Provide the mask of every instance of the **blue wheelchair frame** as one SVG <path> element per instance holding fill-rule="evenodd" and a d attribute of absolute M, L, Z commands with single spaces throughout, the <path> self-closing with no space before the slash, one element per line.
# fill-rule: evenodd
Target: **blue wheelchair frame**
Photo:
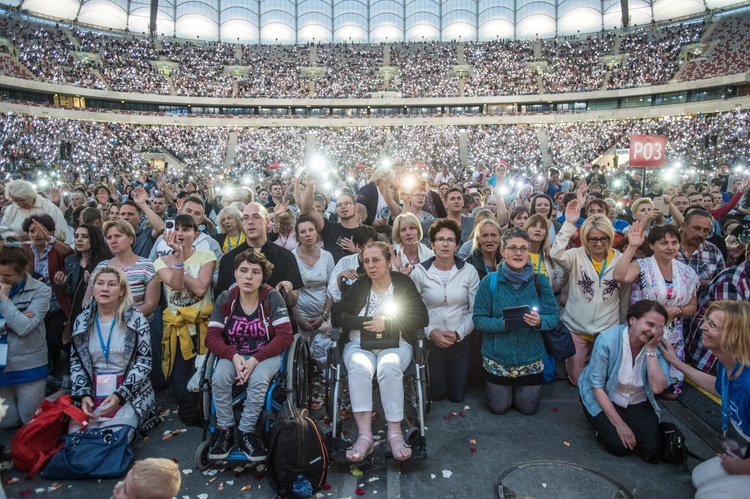
<path fill-rule="evenodd" d="M 260 418 L 263 424 L 264 435 L 268 435 L 273 422 L 272 415 L 279 411 L 285 399 L 289 400 L 297 407 L 309 407 L 311 394 L 309 372 L 309 347 L 305 338 L 297 333 L 292 344 L 281 355 L 281 366 L 267 390 Z M 202 470 L 207 468 L 213 460 L 208 459 L 208 452 L 216 430 L 216 411 L 215 404 L 211 391 L 211 377 L 207 376 L 209 360 L 214 361 L 209 370 L 212 375 L 219 359 L 210 354 L 206 359 L 202 368 L 200 385 L 201 397 L 201 406 L 200 413 L 203 420 L 203 441 L 196 450 L 195 459 L 195 467 Z M 235 461 L 248 462 L 247 457 L 235 447 L 230 452 L 229 456 L 221 461 Z M 246 387 L 243 392 L 232 398 L 232 407 L 233 411 L 243 403 L 247 396 Z M 299 380 L 294 378 L 300 368 L 305 369 L 304 386 L 295 386 Z M 275 396 L 279 389 L 283 390 L 283 397 Z M 290 354 L 291 350 L 295 352 L 290 360 Z M 291 365 L 296 361 L 299 365 Z"/>

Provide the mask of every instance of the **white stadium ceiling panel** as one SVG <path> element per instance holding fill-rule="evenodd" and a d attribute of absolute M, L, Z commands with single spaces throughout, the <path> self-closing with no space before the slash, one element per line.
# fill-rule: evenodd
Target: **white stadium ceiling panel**
<path fill-rule="evenodd" d="M 365 42 L 448 40 L 489 40 L 508 38 L 524 39 L 582 34 L 622 27 L 621 0 L 158 0 L 156 34 L 191 39 L 233 41 L 256 43 Z M 151 0 L 0 0 L 3 4 L 17 6 L 31 13 L 57 20 L 76 21 L 85 25 L 128 30 L 135 33 L 149 32 Z M 645 25 L 655 21 L 698 15 L 708 9 L 722 9 L 745 3 L 734 0 L 629 0 L 629 25 Z"/>

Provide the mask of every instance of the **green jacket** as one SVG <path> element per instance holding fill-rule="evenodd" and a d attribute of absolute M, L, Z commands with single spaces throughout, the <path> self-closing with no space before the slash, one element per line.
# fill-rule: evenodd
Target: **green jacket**
<path fill-rule="evenodd" d="M 496 291 L 491 295 L 490 286 L 491 273 L 484 277 L 479 284 L 474 304 L 473 321 L 476 328 L 484 332 L 481 352 L 483 356 L 508 367 L 518 367 L 534 363 L 545 358 L 547 354 L 541 331 L 554 329 L 559 323 L 558 307 L 548 278 L 544 274 L 538 275 L 541 297 L 538 293 L 533 279 L 527 282 L 517 291 L 509 284 L 502 271 L 498 271 Z M 503 309 L 523 305 L 537 308 L 541 318 L 540 328 L 527 327 L 506 332 L 504 322 Z"/>

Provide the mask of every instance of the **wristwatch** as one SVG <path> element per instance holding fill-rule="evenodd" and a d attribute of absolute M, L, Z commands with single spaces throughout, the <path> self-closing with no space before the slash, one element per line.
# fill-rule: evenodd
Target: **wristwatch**
<path fill-rule="evenodd" d="M 461 339 L 460 335 L 456 332 L 454 332 L 455 337 L 456 341 L 456 342 L 460 342 L 461 340 Z"/>

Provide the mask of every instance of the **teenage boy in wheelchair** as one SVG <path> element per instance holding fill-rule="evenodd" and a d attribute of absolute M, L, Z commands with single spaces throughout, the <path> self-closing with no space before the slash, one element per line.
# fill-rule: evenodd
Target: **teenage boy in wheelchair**
<path fill-rule="evenodd" d="M 265 396 L 269 386 L 281 368 L 281 355 L 293 342 L 292 327 L 283 297 L 279 292 L 265 284 L 274 267 L 260 252 L 251 249 L 235 256 L 234 275 L 237 286 L 222 293 L 217 297 L 207 332 L 206 347 L 219 359 L 212 376 L 212 387 L 217 426 L 214 442 L 208 454 L 209 459 L 225 459 L 234 446 L 235 440 L 233 432 L 235 421 L 232 406 L 232 388 L 234 384 L 241 385 L 247 383 L 247 396 L 238 429 L 238 448 L 251 461 L 261 461 L 266 459 L 267 451 L 263 442 L 255 433 L 255 428 L 264 403 Z"/>

